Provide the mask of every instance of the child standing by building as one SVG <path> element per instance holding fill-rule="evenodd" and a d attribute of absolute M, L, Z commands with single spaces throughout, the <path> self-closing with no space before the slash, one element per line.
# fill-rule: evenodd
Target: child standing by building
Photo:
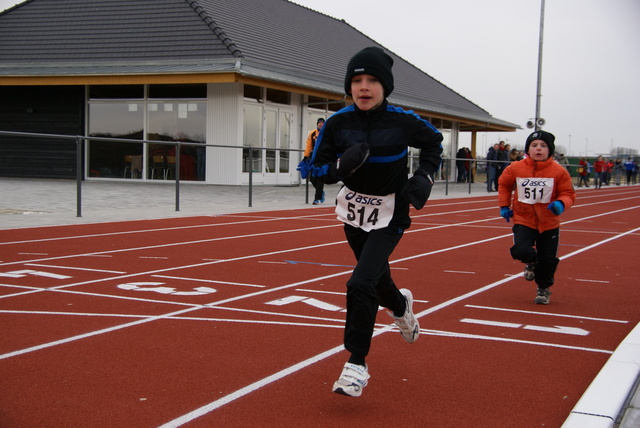
<path fill-rule="evenodd" d="M 500 177 L 498 193 L 500 210 L 500 214 L 508 223 L 512 217 L 514 221 L 513 231 L 514 243 L 510 250 L 513 259 L 525 262 L 524 276 L 527 281 L 535 281 L 538 287 L 534 302 L 538 304 L 549 304 L 551 293 L 549 289 L 554 283 L 554 275 L 559 261 L 557 257 L 560 229 L 560 215 L 575 203 L 575 193 L 569 173 L 559 164 L 553 160 L 555 138 L 553 134 L 543 131 L 536 131 L 528 136 L 525 146 L 526 157 L 522 160 L 509 165 Z"/>
<path fill-rule="evenodd" d="M 324 118 L 318 118 L 317 121 L 316 129 L 309 132 L 305 148 L 303 162 L 309 162 L 314 147 L 321 128 L 324 124 L 325 121 Z M 310 177 L 310 180 L 315 190 L 313 205 L 317 205 L 324 202 L 325 200 L 324 183 L 314 177 Z"/>
<path fill-rule="evenodd" d="M 348 63 L 345 81 L 345 92 L 353 98 L 354 104 L 343 109 L 328 118 L 318 137 L 311 161 L 311 174 L 328 185 L 342 180 L 344 185 L 336 198 L 336 213 L 344 225 L 344 233 L 358 263 L 347 283 L 347 310 L 344 337 L 344 346 L 351 354 L 333 388 L 334 392 L 350 396 L 360 396 L 370 377 L 365 359 L 369 352 L 379 305 L 386 307 L 406 342 L 413 343 L 418 337 L 421 328 L 412 311 L 413 296 L 410 290 L 397 288 L 390 274 L 389 258 L 405 231 L 410 225 L 409 204 L 420 210 L 429 197 L 433 183 L 433 175 L 440 166 L 443 136 L 433 125 L 413 113 L 388 105 L 387 98 L 394 88 L 392 71 L 393 59 L 378 47 L 368 47 L 355 54 Z M 420 165 L 411 178 L 407 175 L 408 147 L 420 148 Z"/>

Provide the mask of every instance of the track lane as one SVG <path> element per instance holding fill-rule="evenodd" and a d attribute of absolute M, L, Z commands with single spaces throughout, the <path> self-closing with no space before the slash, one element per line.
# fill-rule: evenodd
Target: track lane
<path fill-rule="evenodd" d="M 260 389 L 254 390 L 232 400 L 228 399 L 223 406 L 210 413 L 204 413 L 192 423 L 195 426 L 204 426 L 207 422 L 217 421 L 241 422 L 247 413 L 243 413 L 244 405 L 255 408 L 257 406 L 268 412 L 267 409 L 294 409 L 293 403 L 297 403 L 298 413 L 295 415 L 304 421 L 308 415 L 311 426 L 321 421 L 325 423 L 343 421 L 353 423 L 355 421 L 342 413 L 348 408 L 357 413 L 376 415 L 378 412 L 369 407 L 371 403 L 382 403 L 386 400 L 394 400 L 397 398 L 389 397 L 388 385 L 401 385 L 404 391 L 411 392 L 415 388 L 416 395 L 422 397 L 427 396 L 432 399 L 426 404 L 421 399 L 413 403 L 423 409 L 420 420 L 437 420 L 439 415 L 450 418 L 445 406 L 447 399 L 475 405 L 480 403 L 486 406 L 488 415 L 489 411 L 500 412 L 501 401 L 482 398 L 482 392 L 498 388 L 493 398 L 511 399 L 514 407 L 512 418 L 525 412 L 519 409 L 525 405 L 524 401 L 499 393 L 510 386 L 513 391 L 526 395 L 532 388 L 518 387 L 514 390 L 512 385 L 513 379 L 496 379 L 473 391 L 460 390 L 471 377 L 480 375 L 485 380 L 485 377 L 492 378 L 505 371 L 504 366 L 509 368 L 509 374 L 519 373 L 519 370 L 513 369 L 513 361 L 520 361 L 525 367 L 533 367 L 550 351 L 547 349 L 531 351 L 533 345 L 519 342 L 510 342 L 510 345 L 498 341 L 499 345 L 494 344 L 501 337 L 492 338 L 488 332 L 495 332 L 496 326 L 479 327 L 475 324 L 453 322 L 454 315 L 482 318 L 474 315 L 486 311 L 461 305 L 462 302 L 452 303 L 448 306 L 442 306 L 447 300 L 437 297 L 446 287 L 448 290 L 456 286 L 461 288 L 451 294 L 452 298 L 459 296 L 466 290 L 475 290 L 478 285 L 475 280 L 470 281 L 467 273 L 445 272 L 457 270 L 445 265 L 446 262 L 459 257 L 467 263 L 478 259 L 478 269 L 473 270 L 478 278 L 487 270 L 478 254 L 487 254 L 490 251 L 502 251 L 507 269 L 510 272 L 509 261 L 504 256 L 505 253 L 508 253 L 508 240 L 505 242 L 506 236 L 510 234 L 509 227 L 501 224 L 496 217 L 489 214 L 495 210 L 476 210 L 480 217 L 464 225 L 450 225 L 454 210 L 447 210 L 451 204 L 444 204 L 441 213 L 431 213 L 436 215 L 420 217 L 414 221 L 414 227 L 410 230 L 398 249 L 393 264 L 395 275 L 408 283 L 415 276 L 429 278 L 430 275 L 435 280 L 415 287 L 425 287 L 419 304 L 423 312 L 431 309 L 432 312 L 423 313 L 422 319 L 434 326 L 424 327 L 427 340 L 417 342 L 416 345 L 424 343 L 425 347 L 410 347 L 402 358 L 408 358 L 416 364 L 426 367 L 425 376 L 417 377 L 413 374 L 409 377 L 400 369 L 407 366 L 403 364 L 392 365 L 393 357 L 390 354 L 396 356 L 399 337 L 397 334 L 381 334 L 389 329 L 380 330 L 380 335 L 376 337 L 370 364 L 376 381 L 367 388 L 368 398 L 364 397 L 364 403 L 348 404 L 328 392 L 336 367 L 340 368 L 343 357 L 334 354 L 340 353 L 341 334 L 340 323 L 333 320 L 340 320 L 340 314 L 331 312 L 331 316 L 327 316 L 327 311 L 303 302 L 299 306 L 286 305 L 268 314 L 266 310 L 259 313 L 246 313 L 244 311 L 255 310 L 256 307 L 263 309 L 268 298 L 285 298 L 293 294 L 308 297 L 313 295 L 320 301 L 334 304 L 335 306 L 343 305 L 344 281 L 350 271 L 348 253 L 342 249 L 336 263 L 336 248 L 345 247 L 339 227 L 331 229 L 330 233 L 309 231 L 296 233 L 304 233 L 306 244 L 310 241 L 314 245 L 307 245 L 307 248 L 295 251 L 291 248 L 287 255 L 295 255 L 294 260 L 297 264 L 290 263 L 290 258 L 277 251 L 262 253 L 255 252 L 255 243 L 252 248 L 237 248 L 238 254 L 245 254 L 225 261 L 186 264 L 179 269 L 180 263 L 176 263 L 174 270 L 170 276 L 180 278 L 178 281 L 186 284 L 192 282 L 188 278 L 204 279 L 207 275 L 218 274 L 207 269 L 214 265 L 235 267 L 235 282 L 251 283 L 255 285 L 267 285 L 267 289 L 251 292 L 243 288 L 241 291 L 228 291 L 230 297 L 218 295 L 223 298 L 212 300 L 207 296 L 182 296 L 180 300 L 189 299 L 194 305 L 202 305 L 202 302 L 214 303 L 209 308 L 189 311 L 175 316 L 180 318 L 172 321 L 158 318 L 156 322 L 132 325 L 131 328 L 126 328 L 93 337 L 102 341 L 125 333 L 127 337 L 130 333 L 125 332 L 149 330 L 147 334 L 150 337 L 161 337 L 167 331 L 165 321 L 172 322 L 172 332 L 188 336 L 194 331 L 193 329 L 183 329 L 181 318 L 194 318 L 195 325 L 199 325 L 205 338 L 205 332 L 211 332 L 210 327 L 202 326 L 203 320 L 211 319 L 210 323 L 221 324 L 226 318 L 235 320 L 234 326 L 215 329 L 216 334 L 224 331 L 231 335 L 223 343 L 234 343 L 234 338 L 238 335 L 242 337 L 244 330 L 252 337 L 252 330 L 259 330 L 261 338 L 271 337 L 275 344 L 281 347 L 270 348 L 268 345 L 249 348 L 241 343 L 238 350 L 231 352 L 233 358 L 240 356 L 246 364 L 257 364 L 267 368 L 267 373 L 274 373 L 273 357 L 287 356 L 295 354 L 299 361 L 301 356 L 296 354 L 295 349 L 302 345 L 305 348 L 309 347 L 300 342 L 300 334 L 296 331 L 312 329 L 313 332 L 311 344 L 317 339 L 321 344 L 314 356 L 325 354 L 317 351 L 335 352 L 271 383 L 265 384 Z M 206 386 L 206 378 L 212 375 L 209 373 L 202 374 L 204 379 L 195 379 L 186 375 L 191 383 L 187 383 L 186 379 L 178 379 L 159 367 L 162 367 L 161 356 L 155 358 L 145 351 L 147 347 L 160 346 L 159 344 L 146 344 L 144 341 L 138 344 L 149 364 L 156 366 L 155 372 L 167 377 L 169 381 L 174 380 L 176 383 L 170 391 L 177 395 L 168 394 L 161 408 L 171 410 L 164 412 L 156 412 L 159 409 L 156 407 L 154 411 L 141 413 L 142 416 L 162 413 L 165 422 L 170 419 L 164 415 L 188 414 L 188 409 L 196 409 L 198 401 L 205 404 L 221 400 L 217 397 L 215 401 L 192 399 L 194 392 L 208 390 Z M 515 288 L 516 284 L 505 284 L 468 297 L 469 300 L 478 299 L 478 304 L 486 297 L 495 303 L 496 300 L 521 300 L 519 304 L 530 309 L 542 309 L 530 303 L 530 293 L 521 293 Z M 69 283 L 65 291 L 79 291 L 82 287 L 87 287 L 87 291 L 93 288 L 93 284 L 114 284 L 121 279 L 151 279 L 154 275 L 164 275 L 166 272 L 158 272 L 152 258 L 143 264 L 140 262 L 132 263 L 132 267 L 138 267 L 137 273 L 128 274 L 127 278 L 108 278 L 115 281 L 80 281 L 84 283 Z M 598 240 L 612 235 L 608 224 L 606 228 L 599 228 L 599 230 L 585 230 L 571 232 L 571 235 L 580 235 L 580 239 L 573 244 L 573 238 L 570 239 L 563 226 L 563 240 L 568 242 L 567 252 L 579 248 L 586 248 L 595 242 L 593 236 L 597 236 Z M 276 334 L 279 339 L 273 339 L 273 331 L 249 323 L 264 320 L 275 324 L 266 324 L 272 327 L 286 318 L 301 318 L 296 321 L 304 320 L 306 315 L 314 326 L 291 325 L 279 324 L 281 327 L 276 327 L 284 333 L 285 329 L 289 332 L 283 336 L 282 334 Z M 481 232 L 475 240 L 489 239 L 483 243 L 476 243 L 477 251 L 471 251 L 468 255 L 463 252 L 471 247 L 460 243 L 456 249 L 447 249 L 447 243 L 457 244 L 459 242 L 465 243 L 458 233 L 452 233 L 456 229 L 463 229 L 469 238 L 477 231 Z M 598 352 L 580 351 L 579 349 L 565 348 L 557 359 L 554 351 L 554 361 L 557 361 L 558 367 L 549 367 L 549 376 L 557 373 L 560 375 L 564 366 L 567 365 L 571 357 L 564 358 L 563 355 L 582 355 L 587 352 L 590 355 Z M 178 296 L 159 295 L 149 300 L 159 302 L 160 313 L 165 313 L 162 309 L 171 304 Z M 212 364 L 220 363 L 216 368 L 220 373 L 238 373 L 233 369 L 233 360 L 212 361 Z M 588 367 L 597 367 L 602 359 L 606 360 L 606 355 L 580 357 Z M 555 410 L 568 408 L 567 413 L 571 410 L 570 402 L 574 404 L 577 399 L 572 396 L 557 404 L 554 400 L 551 404 Z M 637 244 L 637 231 L 631 231 L 624 238 L 618 238 L 610 242 L 618 243 L 617 239 L 629 239 L 630 241 L 620 247 Z M 477 358 L 482 358 L 482 363 L 451 357 L 452 355 L 459 355 L 453 351 L 460 349 L 460 355 L 470 354 Z M 423 252 L 423 236 L 429 237 L 435 248 Z M 473 333 L 459 332 L 460 325 L 486 334 L 476 334 L 477 338 L 472 340 Z M 114 391 L 114 406 L 120 406 L 127 401 Z M 277 416 L 279 413 L 270 415 L 266 421 L 272 421 L 275 426 L 284 420 Z M 325 259 L 320 265 L 298 263 L 317 259 L 319 257 Z M 151 422 L 162 418 L 151 416 L 151 420 L 143 417 L 141 421 L 150 422 L 150 426 L 158 425 L 160 422 Z M 458 415 L 461 422 L 475 419 L 467 413 Z M 561 264 L 561 271 L 572 259 L 577 260 L 581 257 L 577 255 L 568 258 Z M 86 346 L 86 341 L 78 340 L 72 345 L 81 349 Z M 587 256 L 605 245 L 589 248 L 583 252 Z M 188 396 L 179 403 L 170 402 L 169 398 Z M 218 348 L 207 351 L 205 346 L 205 355 L 217 355 Z M 435 361 L 438 369 L 443 369 L 447 376 L 441 377 L 441 371 L 429 366 Z M 380 421 L 389 420 L 394 414 L 379 415 Z M 501 281 L 506 273 L 496 273 L 495 281 Z M 310 403 L 320 400 L 326 407 L 316 407 Z M 225 275 L 229 276 L 223 282 L 232 278 L 234 269 L 230 268 Z M 429 223 L 423 232 L 420 223 L 425 218 Z M 152 399 L 141 403 L 150 407 L 158 406 L 158 403 L 151 404 Z M 225 288 L 242 288 L 233 284 L 219 284 Z M 229 381 L 217 377 L 216 386 Z M 540 391 L 553 386 L 541 382 Z M 102 292 L 105 293 L 105 299 L 110 299 L 108 286 Z M 538 388 L 534 375 L 529 385 Z M 619 301 L 619 296 L 608 294 L 612 301 Z M 103 410 L 96 413 L 102 414 L 104 409 L 110 409 L 109 405 L 101 403 Z M 148 382 L 144 376 L 139 379 L 141 386 Z M 605 263 L 607 251 L 598 257 Z M 577 368 L 572 367 L 577 376 L 584 376 Z M 607 216 L 593 217 L 591 221 L 599 221 Z M 265 349 L 273 349 L 266 354 L 256 354 Z M 387 322 L 383 313 L 377 321 Z M 526 373 L 521 373 L 525 382 L 530 378 Z M 149 270 L 138 268 L 152 265 L 154 269 Z M 435 272 L 434 266 L 448 268 Z M 525 326 L 529 320 L 517 318 Z M 236 397 L 231 391 L 223 397 Z M 575 306 L 576 299 L 568 302 L 569 306 Z M 496 364 L 493 366 L 484 365 L 489 360 Z M 398 379 L 395 374 L 404 375 L 405 380 Z M 570 287 L 574 285 L 568 284 L 564 286 L 569 294 Z M 318 377 L 329 378 L 320 384 Z M 118 301 L 129 301 L 123 298 L 126 293 L 119 297 Z M 547 309 L 555 309 L 555 300 Z M 129 254 L 125 247 L 119 254 Z M 534 337 L 546 336 L 536 331 Z M 283 338 L 293 336 L 298 342 Z M 435 324 L 442 323 L 442 329 L 430 327 L 437 327 Z M 128 369 L 118 376 L 126 377 Z M 585 264 L 591 264 L 588 257 L 585 257 Z M 255 352 L 247 354 L 248 349 L 255 349 Z M 108 372 L 114 372 L 117 369 L 114 367 L 109 369 Z M 439 216 L 440 224 L 433 225 Z M 521 277 L 512 281 L 524 282 Z M 314 290 L 316 294 L 300 290 Z M 456 308 L 448 315 L 448 308 Z M 444 327 L 458 326 L 458 330 Z M 499 415 L 497 421 L 508 416 Z M 496 238 L 496 232 L 505 237 Z M 442 307 L 438 310 L 432 310 L 440 304 Z M 612 335 L 612 344 L 618 333 Z M 300 391 L 300 385 L 305 385 L 304 391 Z M 487 285 L 486 279 L 478 283 Z M 114 343 L 120 343 L 123 339 L 114 340 Z M 284 247 L 294 242 L 286 241 Z M 39 353 L 30 354 L 34 359 Z M 247 386 L 247 380 L 239 382 Z M 579 382 L 578 390 L 585 382 Z M 134 417 L 134 413 L 128 413 L 128 417 Z M 174 280 L 174 278 L 160 278 L 165 280 Z M 189 275 L 197 270 L 198 275 Z M 257 341 L 257 345 L 262 345 L 262 340 Z M 558 303 L 561 304 L 564 297 L 561 297 Z M 299 406 L 302 400 L 306 406 Z M 194 262 L 195 259 L 181 260 Z M 308 221 L 303 219 L 301 220 L 305 225 Z M 518 274 L 518 269 L 514 269 L 514 274 Z M 579 219 L 577 216 L 575 224 L 578 224 Z M 288 397 L 293 401 L 285 402 Z M 584 219 L 581 224 L 582 227 L 586 222 Z M 618 220 L 609 223 L 618 224 Z M 628 226 L 619 226 L 628 230 Z M 240 276 L 244 281 L 237 281 Z M 232 317 L 228 315 L 232 312 L 235 314 Z M 244 325 L 248 330 L 237 325 Z M 336 293 L 336 294 L 319 294 L 319 293 Z M 508 335 L 510 336 L 512 331 L 510 328 Z M 177 338 L 169 342 L 179 341 Z M 299 222 L 297 219 L 289 222 Z M 579 303 L 586 305 L 587 301 Z M 302 340 L 309 338 L 305 335 Z M 442 283 L 442 290 L 438 284 Z M 193 334 L 200 338 L 200 334 Z M 485 342 L 493 343 L 489 346 Z M 263 379 L 270 379 L 269 375 Z M 329 415 L 330 419 L 323 419 Z M 416 254 L 421 254 L 421 256 L 415 257 Z M 104 346 L 97 347 L 103 350 Z M 554 299 L 560 291 L 553 296 Z M 513 356 L 521 357 L 519 360 Z M 606 308 L 601 308 L 602 313 Z M 324 313 L 324 316 L 316 316 Z M 32 262 L 41 263 L 36 260 Z M 17 361 L 23 356 L 15 359 Z M 281 284 L 275 287 L 274 284 Z M 535 348 L 545 348 L 541 346 Z M 184 391 L 183 394 L 177 392 Z"/>

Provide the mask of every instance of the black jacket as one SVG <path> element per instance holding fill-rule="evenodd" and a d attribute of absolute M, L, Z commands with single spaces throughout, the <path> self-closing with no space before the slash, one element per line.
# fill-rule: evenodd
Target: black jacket
<path fill-rule="evenodd" d="M 374 195 L 386 195 L 399 192 L 408 178 L 408 147 L 421 148 L 419 168 L 433 176 L 440 164 L 442 149 L 441 143 L 443 139 L 442 134 L 431 124 L 413 113 L 388 105 L 386 99 L 381 107 L 371 111 L 361 111 L 354 105 L 345 108 L 332 115 L 326 122 L 317 139 L 311 162 L 316 167 L 336 162 L 342 153 L 351 145 L 365 142 L 370 145 L 371 150 L 369 159 L 353 176 L 345 178 L 338 177 L 332 174 L 317 177 L 328 185 L 341 181 L 351 190 Z"/>
<path fill-rule="evenodd" d="M 441 163 L 442 144 L 443 136 L 432 124 L 413 113 L 388 105 L 386 99 L 379 108 L 369 111 L 361 111 L 354 105 L 348 106 L 328 118 L 317 139 L 311 161 L 312 165 L 317 168 L 334 163 L 349 146 L 359 143 L 368 143 L 370 147 L 370 158 L 351 177 L 337 177 L 335 168 L 325 168 L 322 175 L 315 176 L 326 184 L 331 184 L 341 181 L 351 190 L 367 194 L 380 196 L 396 193 L 396 214 L 401 215 L 408 215 L 408 201 L 399 194 L 408 179 L 408 147 L 420 148 L 419 169 L 433 176 Z"/>

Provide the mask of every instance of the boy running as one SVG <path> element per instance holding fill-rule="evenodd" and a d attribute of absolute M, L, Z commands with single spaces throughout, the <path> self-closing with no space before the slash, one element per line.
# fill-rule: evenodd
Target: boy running
<path fill-rule="evenodd" d="M 547 131 L 536 131 L 528 136 L 525 146 L 526 157 L 522 160 L 509 165 L 500 177 L 498 191 L 500 214 L 508 223 L 513 216 L 514 224 L 513 228 L 514 244 L 510 250 L 512 257 L 525 263 L 524 276 L 527 281 L 535 281 L 538 287 L 534 302 L 538 304 L 549 304 L 551 293 L 549 289 L 554 283 L 554 275 L 559 261 L 557 254 L 559 239 L 560 215 L 575 203 L 575 193 L 569 173 L 553 159 L 555 136 Z"/>
<path fill-rule="evenodd" d="M 440 165 L 442 135 L 433 125 L 413 113 L 388 105 L 387 98 L 394 88 L 392 71 L 393 59 L 378 47 L 368 47 L 355 54 L 348 63 L 345 81 L 345 92 L 352 97 L 355 104 L 342 109 L 327 119 L 316 142 L 312 158 L 312 175 L 328 185 L 342 180 L 344 185 L 337 197 L 336 213 L 344 225 L 344 233 L 358 263 L 347 283 L 347 311 L 343 345 L 351 354 L 332 390 L 337 393 L 350 396 L 360 396 L 370 377 L 365 359 L 369 351 L 379 304 L 388 310 L 406 342 L 413 343 L 418 337 L 420 328 L 412 310 L 413 297 L 409 290 L 397 288 L 390 274 L 389 258 L 405 231 L 410 225 L 409 204 L 420 210 L 429 197 L 433 183 L 433 175 Z M 419 167 L 410 179 L 407 174 L 408 146 L 421 149 Z"/>

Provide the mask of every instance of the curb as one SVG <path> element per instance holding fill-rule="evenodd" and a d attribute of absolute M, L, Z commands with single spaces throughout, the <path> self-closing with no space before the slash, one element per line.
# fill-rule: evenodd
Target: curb
<path fill-rule="evenodd" d="M 617 348 L 582 396 L 561 428 L 614 428 L 619 421 L 637 387 L 637 383 L 640 378 L 640 322 L 627 336 Z"/>

